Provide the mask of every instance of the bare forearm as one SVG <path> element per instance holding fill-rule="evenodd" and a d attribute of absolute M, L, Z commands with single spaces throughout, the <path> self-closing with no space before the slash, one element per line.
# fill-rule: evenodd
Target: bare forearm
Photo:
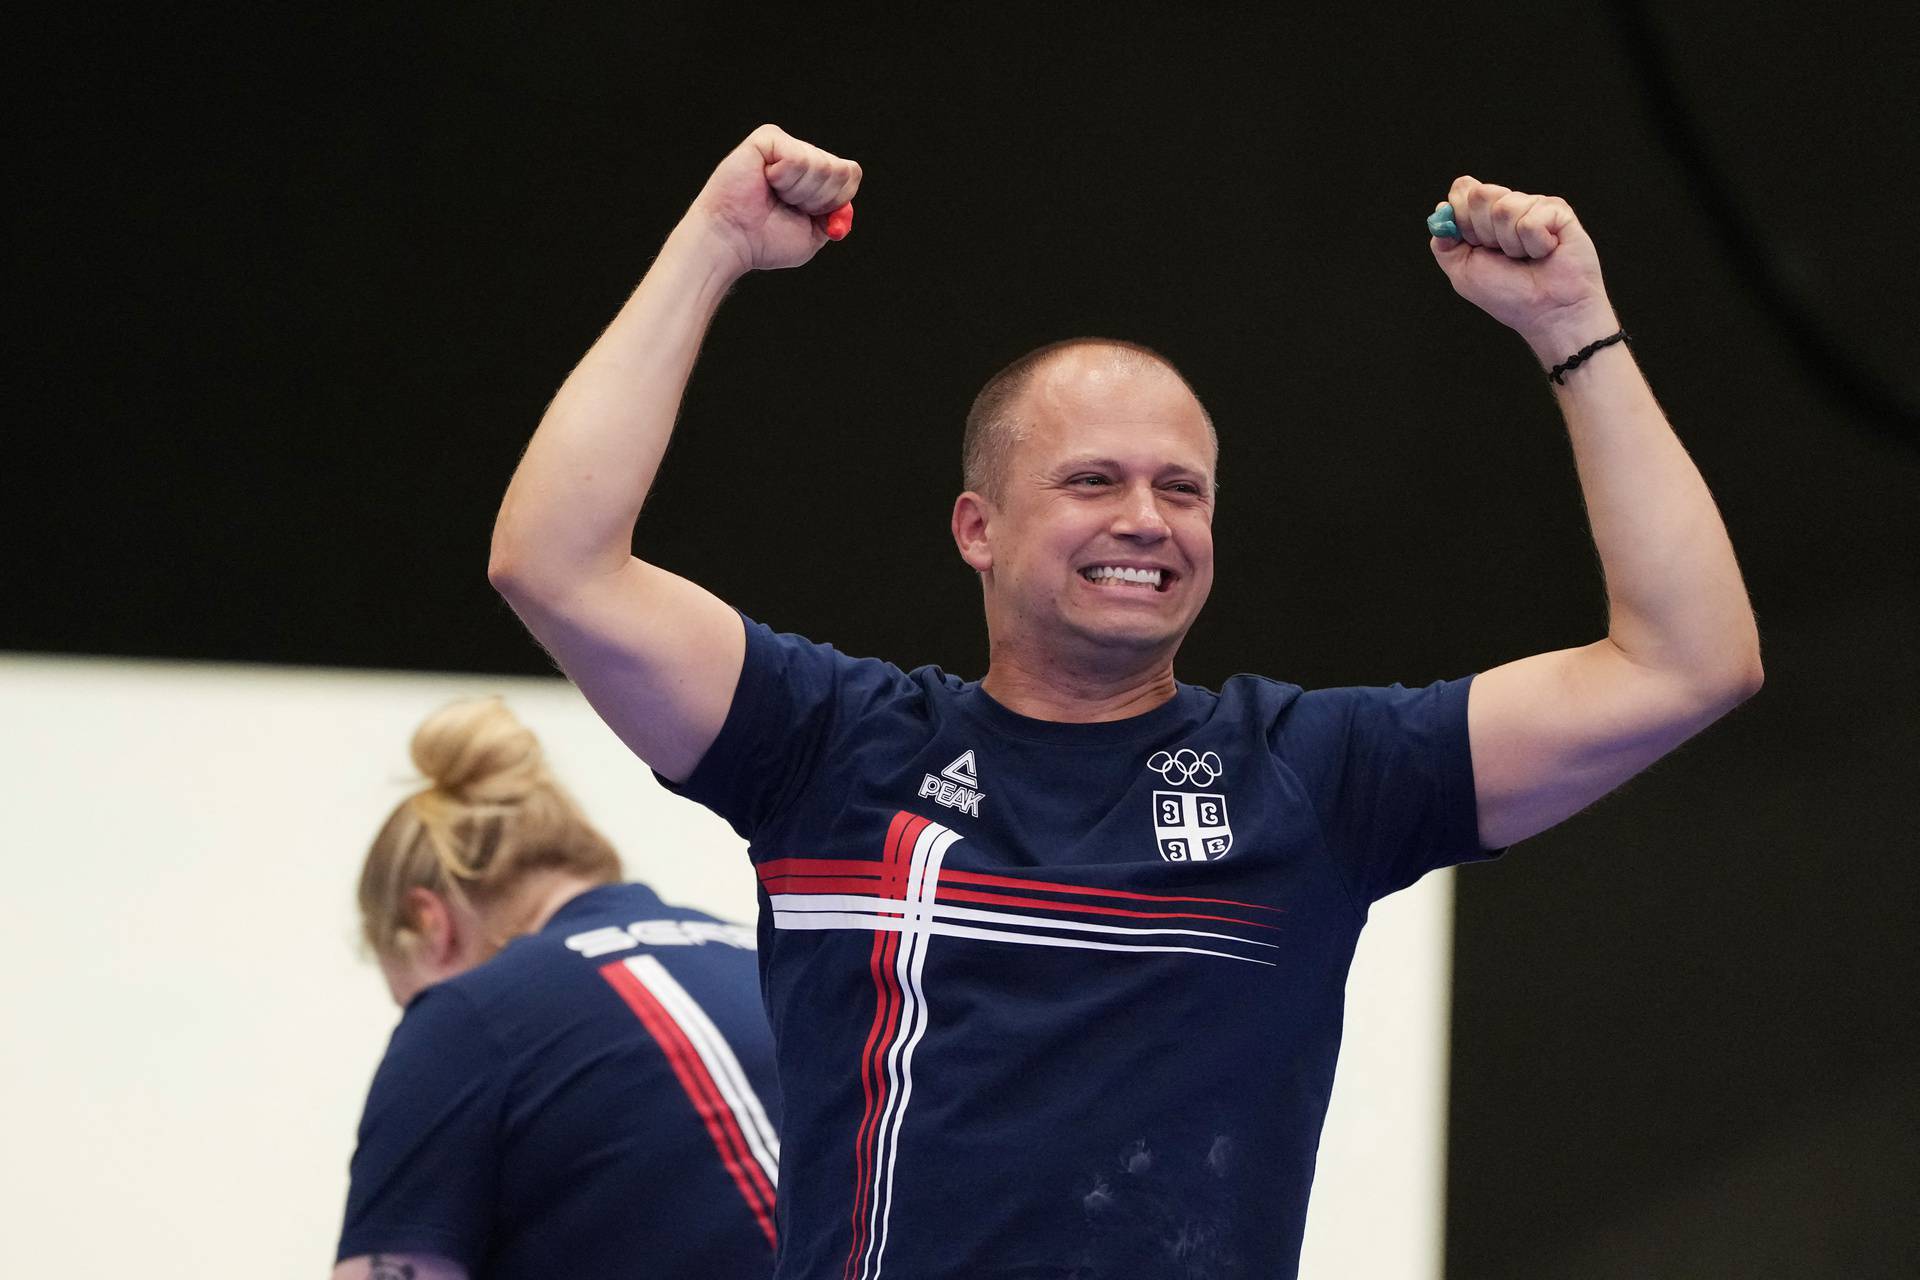
<path fill-rule="evenodd" d="M 1503 846 L 1545 830 L 1604 795 L 1722 715 L 1759 686 L 1760 664 L 1754 621 L 1724 525 L 1702 478 L 1665 419 L 1624 343 L 1598 348 L 1555 388 L 1565 415 L 1609 599 L 1609 635 L 1592 644 L 1524 657 L 1486 671 L 1473 683 L 1468 712 L 1479 833 L 1486 847 Z M 1458 293 L 1524 337 L 1545 369 L 1617 332 L 1593 241 L 1563 198 L 1514 191 L 1462 174 L 1439 211 L 1450 214 L 1457 235 L 1435 236 L 1430 247 Z"/>
<path fill-rule="evenodd" d="M 745 270 L 735 254 L 708 232 L 697 212 L 675 229 L 635 293 L 564 383 L 541 422 L 509 486 L 495 526 L 491 574 L 502 587 L 564 581 L 616 571 L 629 560 L 633 528 L 667 446 L 699 347 L 724 294 Z"/>
<path fill-rule="evenodd" d="M 462 1265 L 431 1254 L 413 1253 L 379 1253 L 340 1260 L 331 1273 L 331 1280 L 468 1280 L 468 1273 Z"/>
<path fill-rule="evenodd" d="M 1692 682 L 1711 695 L 1745 695 L 1759 682 L 1760 662 L 1755 621 L 1728 534 L 1706 484 L 1667 421 L 1625 344 L 1601 350 L 1568 374 L 1556 392 L 1565 415 L 1596 547 L 1602 564 L 1609 605 L 1609 639 L 1635 664 Z M 1613 331 L 1611 312 L 1580 339 L 1568 332 L 1529 339 L 1544 366 L 1559 363 L 1585 342 Z"/>

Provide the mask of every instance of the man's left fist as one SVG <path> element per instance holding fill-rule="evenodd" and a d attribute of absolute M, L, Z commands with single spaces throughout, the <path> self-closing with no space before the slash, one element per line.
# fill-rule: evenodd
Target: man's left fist
<path fill-rule="evenodd" d="M 1545 360 L 1554 361 L 1618 327 L 1605 292 L 1596 250 L 1570 206 L 1562 198 L 1518 192 L 1464 175 L 1453 181 L 1448 197 L 1460 238 L 1432 238 L 1432 251 L 1458 293 L 1524 337 Z"/>

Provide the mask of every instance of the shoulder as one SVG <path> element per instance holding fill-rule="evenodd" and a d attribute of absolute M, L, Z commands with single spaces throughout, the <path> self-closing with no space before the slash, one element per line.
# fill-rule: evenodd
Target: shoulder
<path fill-rule="evenodd" d="M 1213 716 L 1215 720 L 1226 719 L 1249 723 L 1268 730 L 1291 714 L 1306 692 L 1300 686 L 1260 675 L 1243 673 L 1232 676 L 1221 686 Z"/>
<path fill-rule="evenodd" d="M 853 656 L 832 645 L 793 633 L 780 631 L 746 618 L 746 656 L 739 693 L 747 699 L 761 701 L 780 697 L 802 703 L 813 702 L 868 704 L 924 697 L 945 684 L 937 669 L 924 667 L 909 673 L 881 658 Z"/>
<path fill-rule="evenodd" d="M 940 718 L 946 705 L 975 685 L 930 664 L 906 669 L 884 658 L 852 655 L 830 643 L 813 640 L 798 634 L 778 631 L 750 619 L 746 621 L 749 677 L 743 679 L 743 693 L 768 697 L 777 691 L 789 697 L 812 698 L 835 704 L 842 715 L 896 712 L 918 717 Z"/>
<path fill-rule="evenodd" d="M 854 656 L 827 642 L 817 641 L 798 633 L 779 631 L 764 623 L 743 616 L 750 659 L 773 665 L 803 665 L 844 674 L 856 674 L 869 680 L 903 683 L 909 678 L 897 665 L 877 658 Z"/>
<path fill-rule="evenodd" d="M 1401 684 L 1338 686 L 1311 689 L 1262 676 L 1246 674 L 1233 676 L 1221 688 L 1219 715 L 1241 719 L 1265 732 L 1275 753 L 1287 758 L 1310 758 L 1332 751 L 1349 749 L 1355 741 L 1385 737 L 1417 739 L 1435 735 L 1447 737 L 1454 728 L 1463 727 L 1470 677 L 1411 686 Z"/>
<path fill-rule="evenodd" d="M 427 987 L 409 1002 L 394 1033 L 395 1045 L 423 1041 L 438 1043 L 455 1040 L 494 1047 L 483 1011 L 484 987 L 471 981 L 477 969 Z"/>
<path fill-rule="evenodd" d="M 591 1020 L 605 997 L 597 957 L 612 949 L 605 939 L 618 938 L 617 946 L 632 946 L 630 929 L 640 922 L 697 918 L 700 914 L 666 906 L 643 885 L 613 884 L 591 889 L 572 910 L 565 908 L 541 931 L 515 938 L 485 962 L 432 988 L 423 997 L 463 1009 L 472 1035 L 484 1036 L 509 1055 L 533 1052 L 553 1035 Z"/>
<path fill-rule="evenodd" d="M 929 708 L 942 708 L 976 686 L 978 682 L 968 682 L 933 665 L 922 665 L 907 673 L 904 678 L 908 696 Z"/>
<path fill-rule="evenodd" d="M 1288 706 L 1305 692 L 1301 686 L 1265 676 L 1251 673 L 1239 673 L 1229 678 L 1222 686 L 1218 695 L 1224 706 L 1251 706 L 1280 710 Z"/>
<path fill-rule="evenodd" d="M 754 951 L 757 937 L 753 926 L 724 920 L 700 909 L 664 903 L 645 885 L 630 883 L 594 889 L 591 911 L 570 914 L 527 944 L 545 946 L 551 955 L 564 953 L 573 966 L 605 957 L 621 958 L 656 949 L 707 951 L 715 943 L 721 953 L 731 950 Z"/>
<path fill-rule="evenodd" d="M 408 1008 L 401 1027 L 414 1020 L 437 1042 L 450 1042 L 455 1039 L 474 1046 L 483 1046 L 491 1053 L 506 1057 L 514 1019 L 502 1013 L 515 1007 L 537 1007 L 543 966 L 530 948 L 521 945 L 528 940 L 518 938 L 497 955 L 473 969 L 428 988 Z"/>
<path fill-rule="evenodd" d="M 404 1128 L 420 1116 L 433 1114 L 437 1099 L 444 1099 L 450 1091 L 466 1088 L 475 1098 L 487 1093 L 491 1085 L 505 1079 L 510 1056 L 470 993 L 456 978 L 427 988 L 408 1004 L 388 1043 L 374 1077 L 362 1125 L 362 1140 L 397 1123 Z"/>
<path fill-rule="evenodd" d="M 1328 753 L 1369 753 L 1381 750 L 1451 750 L 1465 735 L 1467 702 L 1472 676 L 1417 685 L 1343 686 L 1306 690 L 1295 688 L 1271 724 L 1275 751 L 1288 756 L 1315 756 Z"/>

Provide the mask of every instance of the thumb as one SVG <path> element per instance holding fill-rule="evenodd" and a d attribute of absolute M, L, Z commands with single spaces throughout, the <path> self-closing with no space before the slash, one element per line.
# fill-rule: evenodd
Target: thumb
<path fill-rule="evenodd" d="M 1430 249 L 1441 268 L 1451 279 L 1471 256 L 1473 249 L 1463 239 L 1436 237 L 1430 237 Z"/>
<path fill-rule="evenodd" d="M 1442 268 L 1451 276 L 1455 267 L 1464 262 L 1471 248 L 1456 230 L 1454 210 L 1449 203 L 1443 201 L 1436 204 L 1433 213 L 1425 220 L 1430 236 L 1430 248 Z"/>
<path fill-rule="evenodd" d="M 850 201 L 826 214 L 815 216 L 813 222 L 816 228 L 829 240 L 838 241 L 844 239 L 850 232 L 853 224 L 854 206 Z"/>

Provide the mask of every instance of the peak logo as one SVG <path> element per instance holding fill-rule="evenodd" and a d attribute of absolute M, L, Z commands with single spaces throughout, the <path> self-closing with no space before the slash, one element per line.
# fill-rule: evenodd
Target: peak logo
<path fill-rule="evenodd" d="M 978 773 L 974 751 L 969 749 L 943 768 L 938 775 L 930 773 L 924 775 L 918 793 L 919 798 L 933 798 L 937 804 L 955 809 L 977 818 L 984 794 L 979 788 Z"/>

